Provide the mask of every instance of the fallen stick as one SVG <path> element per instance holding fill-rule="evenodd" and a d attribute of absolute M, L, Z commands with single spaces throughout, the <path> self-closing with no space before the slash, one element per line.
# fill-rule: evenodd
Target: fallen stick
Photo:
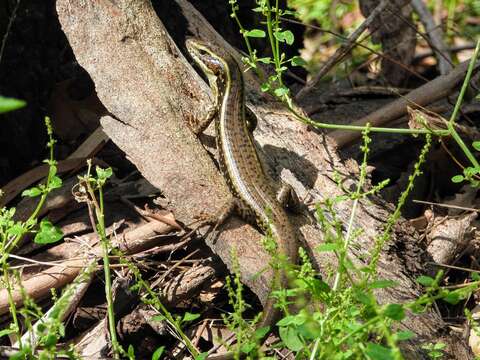
<path fill-rule="evenodd" d="M 43 298 L 47 296 L 51 293 L 51 289 L 58 289 L 71 282 L 90 261 L 92 257 L 101 257 L 102 253 L 102 247 L 98 244 L 92 248 L 89 254 L 85 252 L 83 256 L 79 253 L 75 259 L 68 260 L 51 267 L 37 275 L 30 278 L 21 284 L 26 295 L 35 300 Z M 129 231 L 122 236 L 115 238 L 115 245 L 123 252 L 128 255 L 134 254 L 154 246 L 158 243 L 156 236 L 160 234 L 165 234 L 175 229 L 171 226 L 157 221 L 153 221 Z M 0 315 L 7 313 L 9 310 L 8 293 L 5 288 L 0 291 Z M 19 285 L 15 285 L 14 289 L 12 289 L 12 297 L 15 304 L 19 307 L 23 302 L 23 298 Z"/>
<path fill-rule="evenodd" d="M 333 67 L 338 62 L 354 48 L 358 39 L 385 8 L 390 4 L 390 0 L 382 0 L 358 28 L 348 37 L 347 41 L 340 46 L 335 52 L 325 63 L 311 81 L 307 83 L 307 85 L 301 89 L 295 97 L 298 100 L 304 97 L 314 88 L 316 88 L 321 80 Z"/>
<path fill-rule="evenodd" d="M 48 175 L 49 166 L 45 164 L 34 168 L 17 177 L 1 188 L 3 194 L 0 198 L 0 208 L 5 206 L 25 189 Z M 57 167 L 57 172 L 62 173 L 77 169 L 80 165 L 85 163 L 85 159 L 79 158 L 74 158 L 63 160 L 58 162 Z"/>
<path fill-rule="evenodd" d="M 451 71 L 453 67 L 451 58 L 446 45 L 443 39 L 443 32 L 440 25 L 435 24 L 434 19 L 423 0 L 412 0 L 411 5 L 419 17 L 426 30 L 429 42 L 437 61 L 438 70 L 441 75 L 444 75 Z"/>
<path fill-rule="evenodd" d="M 349 124 L 357 126 L 365 126 L 368 122 L 373 127 L 380 127 L 407 114 L 407 106 L 426 106 L 451 94 L 463 80 L 469 65 L 469 61 L 465 61 L 459 65 L 446 75 L 442 75 L 412 91 L 403 97 L 394 101 L 366 116 Z M 361 132 L 357 131 L 350 132 L 343 130 L 336 130 L 329 133 L 329 135 L 336 143 L 339 149 L 361 138 Z M 480 61 L 475 66 L 474 71 L 480 67 Z"/>

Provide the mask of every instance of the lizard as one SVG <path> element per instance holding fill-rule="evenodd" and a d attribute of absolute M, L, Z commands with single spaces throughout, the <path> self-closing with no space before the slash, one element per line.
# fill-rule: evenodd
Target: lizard
<path fill-rule="evenodd" d="M 270 232 L 276 243 L 276 251 L 281 258 L 293 265 L 297 260 L 298 250 L 298 243 L 295 229 L 284 206 L 291 188 L 285 185 L 277 198 L 276 187 L 272 180 L 265 172 L 255 146 L 252 134 L 251 123 L 246 120 L 245 109 L 244 81 L 242 71 L 239 65 L 232 55 L 221 49 L 200 40 L 189 38 L 186 42 L 186 47 L 190 55 L 206 77 L 213 94 L 217 113 L 215 117 L 216 143 L 219 155 L 219 166 L 233 197 L 231 202 L 219 218 L 218 223 L 223 221 L 234 211 L 238 212 L 242 217 L 248 221 L 254 218 L 259 226 L 266 232 Z M 272 327 L 280 315 L 278 310 L 275 306 L 275 299 L 269 296 L 257 328 Z M 284 271 L 278 271 L 274 276 L 270 292 L 288 286 L 288 274 Z M 208 121 L 204 128 L 208 126 Z"/>

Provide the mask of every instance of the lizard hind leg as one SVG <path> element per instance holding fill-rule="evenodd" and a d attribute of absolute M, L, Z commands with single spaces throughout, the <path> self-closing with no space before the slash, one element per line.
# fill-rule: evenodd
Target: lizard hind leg
<path fill-rule="evenodd" d="M 290 184 L 281 182 L 282 184 L 277 194 L 277 201 L 285 208 L 292 212 L 297 213 L 301 212 L 301 202 L 298 196 L 293 188 Z"/>
<path fill-rule="evenodd" d="M 240 200 L 232 196 L 219 210 L 216 214 L 212 216 L 209 222 L 214 226 L 207 237 L 207 241 L 210 240 L 214 245 L 218 238 L 219 233 L 220 233 L 219 229 L 228 219 L 232 215 L 239 212 L 241 208 Z"/>

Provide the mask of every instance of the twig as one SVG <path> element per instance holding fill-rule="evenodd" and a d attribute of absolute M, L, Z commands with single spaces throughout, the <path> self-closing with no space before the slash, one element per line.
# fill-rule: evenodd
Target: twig
<path fill-rule="evenodd" d="M 191 253 L 186 256 L 178 262 L 172 266 L 161 276 L 153 282 L 152 281 L 151 288 L 153 289 L 161 284 L 171 272 L 183 264 L 182 260 L 187 260 L 199 252 L 198 248 Z"/>
<path fill-rule="evenodd" d="M 449 74 L 440 76 L 418 88 L 412 91 L 404 97 L 398 99 L 388 104 L 368 115 L 358 120 L 354 121 L 351 125 L 358 126 L 365 126 L 368 122 L 373 127 L 382 126 L 406 114 L 407 112 L 407 105 L 425 106 L 449 95 L 464 78 L 469 65 L 469 61 L 465 61 L 451 71 Z M 342 130 L 334 130 L 329 135 L 336 143 L 339 149 L 361 138 L 361 132 L 349 132 Z M 478 61 L 473 70 L 477 70 L 480 65 Z"/>
<path fill-rule="evenodd" d="M 305 87 L 300 90 L 296 96 L 296 100 L 300 99 L 312 89 L 317 86 L 323 76 L 327 74 L 337 62 L 350 52 L 355 45 L 357 40 L 371 24 L 382 11 L 390 4 L 390 0 L 382 0 L 380 3 L 354 32 L 348 37 L 347 42 L 343 43 L 327 61 L 319 71 Z"/>
<path fill-rule="evenodd" d="M 454 205 L 439 203 L 432 202 L 419 200 L 413 200 L 414 203 L 436 206 L 441 207 L 454 209 L 461 210 L 476 212 L 480 212 L 480 209 L 465 207 Z"/>
<path fill-rule="evenodd" d="M 27 280 L 23 281 L 21 285 L 28 296 L 34 299 L 42 298 L 49 295 L 52 288 L 59 288 L 71 282 L 77 276 L 81 269 L 86 267 L 88 262 L 88 258 L 81 257 L 76 259 L 69 259 L 43 271 L 39 274 Z M 152 222 L 138 227 L 127 232 L 119 238 L 114 246 L 118 246 L 119 250 L 128 254 L 134 254 L 144 250 L 155 245 L 155 240 L 151 239 L 158 234 L 165 234 L 173 230 L 173 227 L 159 222 Z M 8 312 L 8 304 L 6 290 L 1 288 L 0 293 L 0 315 Z M 22 304 L 23 298 L 19 286 L 16 286 L 13 292 L 14 301 L 18 305 Z M 100 258 L 103 252 L 101 247 L 98 243 L 91 251 L 96 258 Z"/>
<path fill-rule="evenodd" d="M 23 334 L 21 341 L 14 344 L 14 348 L 18 346 L 22 343 L 29 343 L 36 346 L 38 342 L 38 337 L 40 336 L 39 327 L 43 325 L 51 318 L 58 316 L 56 320 L 61 321 L 65 320 L 68 315 L 75 309 L 90 285 L 95 273 L 95 269 L 96 259 L 89 259 L 90 263 L 85 267 L 81 274 L 79 274 L 72 285 L 68 288 L 51 308 L 33 325 L 32 329 Z"/>
<path fill-rule="evenodd" d="M 1 63 L 3 56 L 4 51 L 8 37 L 10 33 L 11 28 L 16 17 L 16 14 L 18 10 L 21 0 L 17 0 L 17 1 L 10 17 L 4 37 L 3 37 L 0 49 L 0 63 Z"/>
<path fill-rule="evenodd" d="M 453 67 L 451 58 L 443 39 L 443 33 L 441 28 L 435 24 L 432 14 L 430 13 L 423 0 L 412 0 L 411 3 L 412 6 L 419 16 L 420 20 L 424 26 L 429 40 L 430 45 L 437 58 L 439 72 L 443 75 L 447 74 Z"/>
<path fill-rule="evenodd" d="M 169 213 L 166 215 L 160 214 L 155 212 L 146 205 L 144 210 L 134 204 L 126 197 L 121 196 L 120 199 L 123 203 L 130 207 L 139 214 L 145 218 L 149 220 L 153 219 L 161 222 L 165 224 L 169 225 L 178 230 L 184 230 L 175 220 L 175 219 L 171 213 Z"/>
<path fill-rule="evenodd" d="M 467 43 L 469 44 L 456 45 L 449 47 L 446 48 L 446 51 L 451 54 L 461 52 L 467 50 L 471 50 L 475 49 L 476 44 L 474 43 Z M 412 62 L 417 63 L 425 58 L 435 55 L 435 52 L 432 50 L 425 50 L 427 51 L 419 52 L 414 58 Z"/>

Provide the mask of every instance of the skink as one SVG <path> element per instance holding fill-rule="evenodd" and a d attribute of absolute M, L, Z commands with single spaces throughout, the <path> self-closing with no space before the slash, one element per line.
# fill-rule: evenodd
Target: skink
<path fill-rule="evenodd" d="M 266 175 L 258 156 L 245 116 L 244 91 L 244 82 L 241 70 L 238 64 L 231 55 L 212 46 L 196 39 L 187 39 L 186 46 L 191 56 L 207 78 L 215 99 L 219 115 L 215 117 L 216 139 L 219 156 L 220 169 L 235 199 L 240 215 L 249 220 L 253 214 L 259 226 L 266 230 L 270 231 L 276 242 L 276 252 L 280 257 L 293 264 L 297 261 L 298 244 L 295 230 L 283 205 L 277 200 L 276 187 L 270 177 Z M 278 310 L 274 305 L 276 300 L 269 296 L 260 321 L 257 327 L 272 326 L 279 316 Z M 288 279 L 285 271 L 281 271 L 275 277 L 270 291 L 287 286 Z"/>

